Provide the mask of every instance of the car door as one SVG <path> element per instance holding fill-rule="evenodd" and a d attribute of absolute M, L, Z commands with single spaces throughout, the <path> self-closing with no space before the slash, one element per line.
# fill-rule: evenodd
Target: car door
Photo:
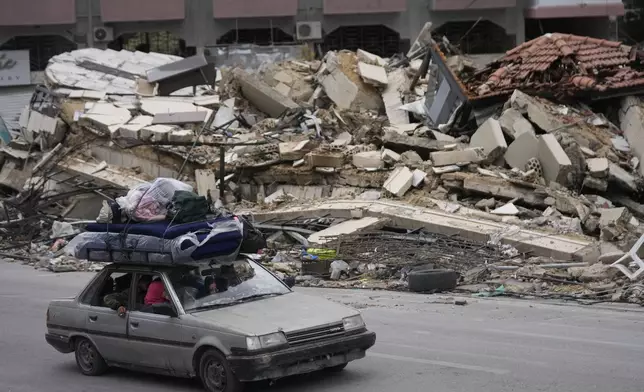
<path fill-rule="evenodd" d="M 170 286 L 166 277 L 160 274 L 155 274 L 155 276 L 162 279 L 169 294 L 172 298 L 172 305 L 177 313 L 178 317 L 173 317 L 140 310 L 136 304 L 132 305 L 132 310 L 128 314 L 127 332 L 128 336 L 130 357 L 134 365 L 164 370 L 173 374 L 184 375 L 189 373 L 193 343 L 183 341 L 181 317 L 178 312 L 182 311 L 172 290 L 168 290 Z M 137 274 L 136 281 L 141 278 L 141 274 Z"/>
<path fill-rule="evenodd" d="M 115 290 L 105 290 L 108 285 L 112 284 L 114 278 L 121 278 L 127 275 L 127 271 L 110 271 L 108 270 L 103 280 L 99 280 L 100 284 L 88 304 L 84 305 L 87 317 L 85 323 L 87 332 L 92 339 L 99 352 L 107 361 L 116 362 L 126 362 L 128 357 L 127 350 L 127 321 L 125 317 L 121 317 L 116 310 L 111 309 L 103 304 L 103 298 L 106 292 Z M 131 293 L 131 283 L 128 287 Z"/>

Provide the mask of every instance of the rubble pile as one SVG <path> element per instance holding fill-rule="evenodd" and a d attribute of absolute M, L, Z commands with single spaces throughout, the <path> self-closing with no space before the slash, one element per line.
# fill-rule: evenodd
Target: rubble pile
<path fill-rule="evenodd" d="M 365 275 L 383 288 L 407 289 L 415 268 L 425 265 L 460 273 L 459 284 L 488 284 L 496 294 L 501 281 L 509 294 L 508 276 L 532 285 L 521 293 L 553 292 L 570 285 L 575 296 L 597 294 L 592 287 L 611 284 L 630 301 L 642 292 L 630 286 L 644 268 L 633 249 L 644 232 L 642 195 L 644 106 L 636 94 L 644 91 L 644 75 L 637 50 L 616 42 L 552 33 L 517 47 L 482 68 L 442 37 L 432 37 L 429 23 L 406 55 L 387 60 L 362 50 L 329 52 L 316 61 L 292 60 L 262 65 L 258 71 L 217 68 L 203 54 L 185 59 L 153 53 L 84 49 L 53 57 L 46 71 L 47 82 L 25 109 L 11 143 L 2 147 L 5 158 L 0 177 L 6 195 L 0 233 L 4 242 L 52 244 L 54 238 L 42 234 L 58 221 L 75 234 L 86 220 L 95 221 L 102 200 L 122 195 L 130 189 L 159 177 L 175 178 L 190 184 L 216 208 L 226 208 L 252 214 L 275 248 L 262 256 L 279 270 L 312 285 L 305 270 L 311 262 L 321 276 L 334 275 L 333 284 L 365 285 Z M 304 227 L 292 222 L 307 217 Z"/>

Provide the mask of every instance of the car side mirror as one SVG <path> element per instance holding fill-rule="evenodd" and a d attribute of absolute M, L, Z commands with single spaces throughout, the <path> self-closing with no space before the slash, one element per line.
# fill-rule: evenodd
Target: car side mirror
<path fill-rule="evenodd" d="M 295 277 L 291 276 L 288 276 L 283 279 L 283 282 L 290 288 L 294 287 L 296 282 Z"/>
<path fill-rule="evenodd" d="M 162 303 L 160 304 L 156 304 L 152 305 L 152 312 L 155 314 L 163 315 L 171 317 L 177 317 L 177 314 L 172 306 L 172 305 L 166 303 Z"/>

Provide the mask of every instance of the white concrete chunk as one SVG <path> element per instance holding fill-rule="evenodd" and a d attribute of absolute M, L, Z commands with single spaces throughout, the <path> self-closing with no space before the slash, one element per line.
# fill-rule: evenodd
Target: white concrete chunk
<path fill-rule="evenodd" d="M 324 244 L 334 239 L 333 237 L 349 234 L 352 234 L 368 230 L 375 230 L 381 227 L 386 223 L 386 219 L 383 219 L 375 217 L 365 217 L 365 218 L 354 220 L 348 220 L 339 224 L 310 235 L 307 240 L 311 243 L 320 244 Z"/>
<path fill-rule="evenodd" d="M 517 136 L 515 140 L 509 146 L 504 156 L 505 160 L 509 166 L 522 170 L 526 170 L 526 164 L 529 159 L 537 157 L 539 148 L 539 141 L 533 132 L 524 132 Z"/>
<path fill-rule="evenodd" d="M 567 175 L 572 169 L 572 162 L 556 139 L 554 135 L 550 134 L 540 136 L 538 154 L 538 158 L 542 166 L 544 179 L 549 182 L 554 181 L 564 185 L 567 183 Z"/>
<path fill-rule="evenodd" d="M 388 74 L 388 84 L 383 93 L 382 94 L 382 98 L 384 103 L 387 116 L 391 125 L 410 124 L 409 115 L 407 111 L 400 109 L 403 104 L 401 94 L 402 90 L 406 92 L 409 82 L 405 69 L 398 69 Z"/>
<path fill-rule="evenodd" d="M 591 159 L 587 159 L 586 162 L 590 175 L 594 177 L 600 178 L 604 178 L 608 176 L 609 172 L 609 162 L 607 158 L 593 158 Z"/>
<path fill-rule="evenodd" d="M 379 56 L 363 50 L 362 49 L 358 49 L 356 53 L 359 60 L 366 63 L 383 67 L 387 65 L 387 63 L 384 59 Z"/>
<path fill-rule="evenodd" d="M 400 167 L 395 169 L 389 177 L 385 182 L 383 188 L 392 194 L 398 197 L 401 197 L 411 188 L 413 179 L 413 173 L 406 167 Z"/>
<path fill-rule="evenodd" d="M 274 88 L 277 92 L 286 97 L 288 97 L 291 91 L 291 87 L 283 83 L 278 83 Z"/>
<path fill-rule="evenodd" d="M 164 141 L 168 141 L 168 135 L 177 128 L 172 126 L 166 125 L 162 125 L 152 125 L 142 128 L 140 132 L 140 136 L 142 140 L 147 140 L 159 142 Z"/>
<path fill-rule="evenodd" d="M 498 215 L 507 215 L 505 216 L 513 215 L 517 215 L 519 212 L 518 208 L 512 203 L 508 203 L 490 212 L 493 214 Z"/>
<path fill-rule="evenodd" d="M 387 163 L 392 165 L 400 161 L 401 159 L 401 155 L 389 149 L 383 149 L 382 154 L 382 160 Z"/>
<path fill-rule="evenodd" d="M 195 135 L 194 131 L 190 130 L 174 130 L 168 134 L 168 141 L 173 142 L 188 142 L 193 141 Z"/>
<path fill-rule="evenodd" d="M 273 77 L 274 80 L 280 83 L 282 83 L 288 86 L 291 86 L 293 82 L 293 78 L 287 73 L 283 71 L 278 71 Z"/>
<path fill-rule="evenodd" d="M 357 168 L 362 169 L 380 169 L 384 167 L 384 162 L 382 158 L 382 154 L 378 151 L 368 151 L 354 154 L 352 158 L 353 165 Z"/>
<path fill-rule="evenodd" d="M 363 79 L 366 83 L 371 84 L 378 86 L 384 86 L 388 84 L 388 80 L 387 73 L 383 67 L 375 65 L 368 64 L 364 62 L 358 62 L 358 72 Z"/>
<path fill-rule="evenodd" d="M 503 134 L 499 121 L 492 118 L 483 123 L 470 139 L 470 147 L 478 147 L 482 148 L 488 160 L 495 160 L 504 154 L 508 147 Z"/>
<path fill-rule="evenodd" d="M 417 169 L 413 171 L 413 173 L 412 186 L 417 188 L 421 186 L 425 180 L 427 175 L 425 172 L 418 169 Z"/>

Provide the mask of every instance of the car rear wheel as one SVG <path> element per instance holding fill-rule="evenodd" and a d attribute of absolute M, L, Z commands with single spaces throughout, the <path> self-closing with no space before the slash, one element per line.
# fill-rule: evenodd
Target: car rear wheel
<path fill-rule="evenodd" d="M 211 392 L 243 392 L 243 384 L 240 382 L 232 371 L 227 361 L 222 354 L 212 349 L 205 352 L 201 357 L 199 367 L 199 375 L 202 383 L 206 391 Z"/>
<path fill-rule="evenodd" d="M 107 371 L 108 367 L 106 363 L 94 345 L 87 338 L 78 338 L 75 343 L 75 357 L 77 365 L 82 374 L 89 376 L 99 376 Z"/>

